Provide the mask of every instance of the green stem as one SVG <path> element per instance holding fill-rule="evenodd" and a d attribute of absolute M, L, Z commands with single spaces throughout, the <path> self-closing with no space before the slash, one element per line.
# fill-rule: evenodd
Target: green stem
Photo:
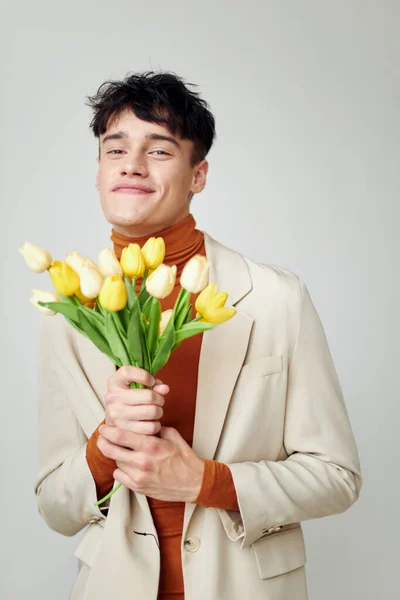
<path fill-rule="evenodd" d="M 109 499 L 121 486 L 123 484 L 119 483 L 118 484 L 118 485 L 109 492 L 106 496 L 99 500 L 93 505 L 96 506 L 97 506 Z"/>
<path fill-rule="evenodd" d="M 139 295 L 145 289 L 145 285 L 148 274 L 149 269 L 145 269 L 144 274 L 142 280 L 141 287 L 139 293 Z"/>

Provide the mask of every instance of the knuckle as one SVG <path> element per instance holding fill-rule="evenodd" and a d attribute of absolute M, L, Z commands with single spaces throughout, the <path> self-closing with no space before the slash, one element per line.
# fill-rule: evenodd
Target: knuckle
<path fill-rule="evenodd" d="M 161 423 L 158 421 L 154 421 L 150 423 L 149 424 L 150 435 L 151 434 L 153 435 L 157 433 L 161 430 Z"/>
<path fill-rule="evenodd" d="M 160 418 L 163 414 L 163 409 L 157 405 L 153 405 L 155 404 L 152 405 L 148 407 L 148 411 L 150 415 L 150 418 L 153 419 Z"/>
<path fill-rule="evenodd" d="M 165 398 L 156 392 L 155 392 L 152 390 L 151 389 L 152 394 L 151 399 L 152 403 L 161 406 L 163 406 L 165 402 Z"/>
<path fill-rule="evenodd" d="M 142 399 L 144 403 L 148 404 L 152 404 L 153 402 L 153 391 L 149 389 L 143 389 L 138 391 L 142 392 L 141 393 L 141 401 Z"/>
<path fill-rule="evenodd" d="M 126 435 L 123 429 L 117 429 L 115 433 L 115 439 L 116 443 L 123 446 L 126 440 Z"/>
<path fill-rule="evenodd" d="M 138 470 L 132 478 L 136 486 L 143 486 L 146 482 L 147 479 L 146 472 L 142 471 L 143 470 Z"/>
<path fill-rule="evenodd" d="M 142 462 L 140 469 L 145 473 L 151 472 L 152 470 L 152 463 L 150 460 L 146 459 L 145 458 Z"/>
<path fill-rule="evenodd" d="M 116 394 L 110 390 L 106 392 L 105 399 L 105 404 L 109 405 L 116 401 Z"/>

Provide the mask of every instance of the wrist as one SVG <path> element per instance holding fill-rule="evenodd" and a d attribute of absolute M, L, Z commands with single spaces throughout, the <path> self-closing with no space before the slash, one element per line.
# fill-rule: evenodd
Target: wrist
<path fill-rule="evenodd" d="M 191 492 L 189 502 L 194 503 L 198 496 L 202 487 L 203 482 L 204 478 L 205 468 L 205 460 L 198 456 L 199 460 L 195 468 L 193 469 L 192 482 L 193 483 Z"/>

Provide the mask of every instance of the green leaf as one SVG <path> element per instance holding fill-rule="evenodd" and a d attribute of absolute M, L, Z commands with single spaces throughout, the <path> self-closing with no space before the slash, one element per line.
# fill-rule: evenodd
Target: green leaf
<path fill-rule="evenodd" d="M 188 323 L 192 320 L 192 304 L 190 304 L 187 309 L 187 311 L 184 319 L 183 324 L 184 325 Z"/>
<path fill-rule="evenodd" d="M 77 296 L 75 294 L 71 296 L 65 296 L 60 294 L 60 296 L 63 302 L 71 304 L 77 306 L 81 306 L 81 303 Z"/>
<path fill-rule="evenodd" d="M 147 344 L 147 333 L 148 327 L 146 317 L 142 312 L 140 321 L 141 323 L 142 334 L 141 341 L 143 349 L 143 368 L 149 371 L 151 367 L 151 363 L 149 355 L 149 350 Z"/>
<path fill-rule="evenodd" d="M 204 322 L 193 322 L 185 325 L 181 329 L 176 332 L 175 337 L 174 349 L 184 340 L 199 333 L 201 333 L 207 330 L 213 329 L 216 325 L 212 323 Z"/>
<path fill-rule="evenodd" d="M 145 303 L 148 300 L 149 296 L 149 292 L 148 294 L 147 289 L 144 288 L 139 294 L 138 297 L 139 304 L 141 308 L 142 308 Z"/>
<path fill-rule="evenodd" d="M 166 335 L 162 341 L 162 343 L 158 346 L 156 354 L 151 367 L 151 373 L 154 375 L 167 363 L 171 353 L 174 345 L 175 331 L 173 326 L 169 327 L 171 321 L 170 321 L 165 331 Z"/>
<path fill-rule="evenodd" d="M 130 313 L 130 318 L 127 333 L 127 340 L 129 351 L 134 361 L 142 366 L 144 357 L 143 356 L 142 330 L 140 309 L 138 300 L 135 297 L 135 301 Z"/>
<path fill-rule="evenodd" d="M 129 312 L 131 310 L 133 305 L 136 300 L 136 286 L 135 279 L 132 280 L 132 283 L 130 282 L 128 277 L 125 274 L 124 278 L 127 291 L 128 300 L 127 304 Z"/>
<path fill-rule="evenodd" d="M 158 299 L 152 297 L 150 309 L 149 314 L 149 324 L 147 332 L 147 343 L 149 354 L 150 361 L 152 361 L 154 357 L 157 340 L 159 336 L 159 330 L 162 311 L 161 309 L 161 305 Z"/>
<path fill-rule="evenodd" d="M 77 323 L 79 322 L 78 313 L 78 307 L 72 304 L 61 302 L 45 302 L 39 301 L 38 304 L 42 306 L 46 307 L 71 319 Z"/>
<path fill-rule="evenodd" d="M 97 329 L 103 337 L 106 337 L 105 321 L 105 317 L 101 314 L 87 307 L 80 305 L 78 308 L 78 314 L 84 314 L 91 323 L 93 327 Z"/>
<path fill-rule="evenodd" d="M 114 312 L 108 311 L 106 318 L 106 337 L 112 352 L 121 362 L 123 365 L 127 365 L 131 364 L 128 353 L 125 346 L 124 342 L 118 329 L 114 319 Z"/>
<path fill-rule="evenodd" d="M 181 289 L 179 296 L 176 310 L 174 323 L 175 325 L 175 329 L 178 330 L 182 327 L 187 313 L 188 307 L 188 303 L 191 294 L 187 290 Z"/>
<path fill-rule="evenodd" d="M 96 322 L 90 319 L 87 314 L 83 311 L 79 310 L 79 322 L 82 328 L 87 335 L 100 351 L 108 356 L 115 363 L 115 358 L 108 342 L 106 338 L 102 334 L 96 326 Z"/>
<path fill-rule="evenodd" d="M 103 315 L 104 319 L 105 319 L 107 311 L 106 310 L 100 303 L 98 298 L 96 298 L 96 308 L 98 312 L 99 313 Z"/>

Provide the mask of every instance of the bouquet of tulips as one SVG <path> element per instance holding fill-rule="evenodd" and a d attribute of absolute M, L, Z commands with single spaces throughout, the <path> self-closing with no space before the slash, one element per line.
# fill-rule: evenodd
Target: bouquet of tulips
<path fill-rule="evenodd" d="M 118 366 L 132 365 L 145 369 L 154 376 L 167 363 L 171 353 L 187 338 L 210 329 L 232 318 L 236 313 L 235 309 L 226 306 L 227 292 L 218 292 L 215 282 L 208 284 L 209 264 L 205 257 L 197 255 L 187 262 L 180 277 L 180 290 L 173 308 L 162 312 L 160 301 L 171 293 L 175 285 L 177 269 L 175 265 L 171 267 L 164 264 L 165 243 L 162 237 L 152 237 L 141 247 L 137 244 L 131 244 L 123 249 L 120 262 L 112 249 L 106 248 L 99 253 L 98 264 L 76 252 L 67 253 L 64 262 L 53 260 L 49 251 L 26 241 L 19 250 L 31 270 L 38 273 L 49 272 L 55 292 L 34 289 L 30 302 L 43 313 L 50 316 L 59 313 L 76 329 L 91 341 Z M 196 316 L 193 319 L 190 295 L 199 293 L 195 303 Z M 109 494 L 94 504 L 98 505 L 107 500 L 120 486 L 120 482 Z M 130 388 L 144 388 L 142 384 L 132 382 Z M 142 278 L 140 290 L 136 291 L 137 278 Z"/>

